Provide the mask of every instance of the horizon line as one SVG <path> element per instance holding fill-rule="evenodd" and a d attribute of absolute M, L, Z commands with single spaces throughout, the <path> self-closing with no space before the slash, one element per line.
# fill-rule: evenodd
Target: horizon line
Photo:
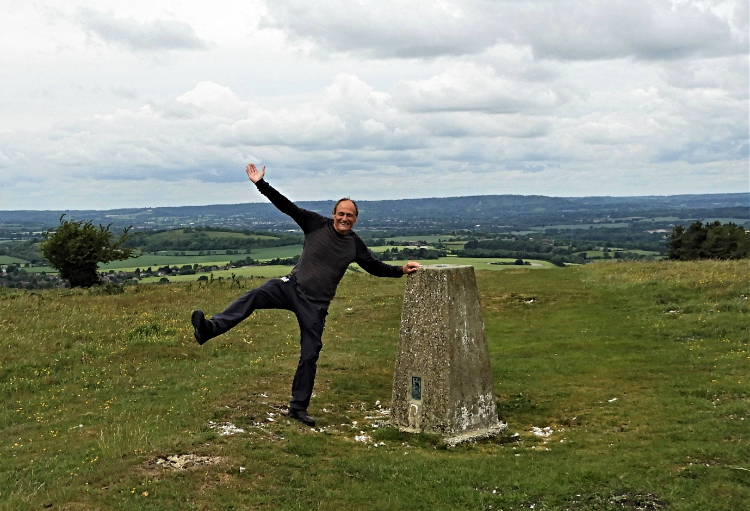
<path fill-rule="evenodd" d="M 432 197 L 416 197 L 397 199 L 361 199 L 353 198 L 359 203 L 386 202 L 433 199 L 437 200 L 446 199 L 481 197 L 539 197 L 563 199 L 583 199 L 614 198 L 618 199 L 643 198 L 693 197 L 727 195 L 747 195 L 750 201 L 750 191 L 746 192 L 724 192 L 702 193 L 664 194 L 640 195 L 598 195 L 564 196 L 533 194 L 499 194 L 463 195 Z M 35 212 L 109 211 L 120 210 L 158 209 L 169 208 L 196 207 L 235 206 L 250 204 L 271 204 L 268 200 L 253 201 L 234 203 L 190 204 L 175 206 L 140 206 L 116 207 L 104 209 L 74 209 L 70 208 L 46 209 L 0 209 L 0 214 L 8 212 L 22 212 L 26 211 Z M 323 199 L 313 200 L 299 199 L 292 202 L 299 203 L 322 203 L 335 202 L 339 199 Z"/>

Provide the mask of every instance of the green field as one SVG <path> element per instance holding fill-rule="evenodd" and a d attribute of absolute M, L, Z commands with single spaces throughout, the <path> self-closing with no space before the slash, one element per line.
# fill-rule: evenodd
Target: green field
<path fill-rule="evenodd" d="M 100 265 L 100 271 L 113 270 L 132 271 L 138 268 L 142 270 L 149 267 L 153 269 L 167 265 L 171 267 L 176 266 L 199 264 L 205 265 L 210 264 L 221 266 L 225 265 L 232 260 L 244 259 L 247 254 L 225 255 L 223 251 L 214 251 L 223 253 L 212 255 L 188 255 L 182 256 L 145 254 L 136 258 Z M 290 245 L 285 246 L 255 249 L 248 255 L 255 260 L 268 260 L 278 258 L 288 258 L 300 254 L 302 250 L 302 245 Z"/>
<path fill-rule="evenodd" d="M 658 256 L 661 254 L 660 253 L 656 251 L 652 251 L 635 249 L 621 249 L 622 251 L 629 252 L 641 255 L 651 255 Z"/>
<path fill-rule="evenodd" d="M 525 268 L 477 272 L 499 416 L 508 423 L 509 433 L 497 438 L 446 449 L 437 436 L 405 434 L 380 425 L 378 410 L 389 406 L 405 279 L 380 279 L 362 274 L 346 275 L 329 312 L 311 412 L 320 422 L 314 431 L 283 416 L 297 359 L 297 322 L 286 311 L 259 311 L 229 333 L 201 347 L 194 343 L 188 319 L 193 307 L 213 314 L 264 279 L 126 287 L 125 293 L 109 295 L 102 290 L 0 291 L 0 322 L 4 344 L 0 360 L 0 391 L 7 405 L 0 410 L 0 501 L 2 509 L 131 510 L 317 509 L 332 510 L 663 510 L 744 511 L 750 498 L 748 315 L 750 311 L 750 261 L 589 265 L 541 271 Z M 224 436 L 215 429 L 223 423 L 245 430 Z M 199 455 L 184 469 L 172 468 L 172 461 Z M 538 436 L 533 429 L 549 427 L 549 437 Z"/>
<path fill-rule="evenodd" d="M 26 260 L 4 255 L 0 255 L 0 264 L 4 265 L 13 264 L 26 264 L 27 262 Z"/>
<path fill-rule="evenodd" d="M 293 267 L 280 265 L 262 266 L 234 268 L 227 270 L 219 270 L 211 272 L 215 279 L 222 278 L 227 279 L 234 275 L 238 277 L 260 277 L 267 278 L 287 275 Z M 495 265 L 491 262 L 512 262 L 516 259 L 500 259 L 446 257 L 435 260 L 417 260 L 425 265 L 438 264 L 471 265 L 477 269 L 490 270 L 494 271 L 512 269 L 513 265 Z M 189 282 L 196 281 L 202 275 L 209 275 L 204 272 L 192 275 L 168 276 L 169 282 Z M 533 265 L 529 268 L 555 268 L 555 265 L 545 261 L 528 260 Z M 154 283 L 159 281 L 162 277 L 155 276 L 141 279 L 140 283 Z M 386 261 L 387 264 L 402 266 L 406 263 L 405 259 L 395 261 Z M 359 269 L 356 263 L 353 268 Z"/>
<path fill-rule="evenodd" d="M 250 257 L 257 260 L 268 260 L 278 258 L 289 258 L 301 254 L 303 246 L 301 244 L 297 245 L 290 245 L 277 247 L 263 248 L 252 250 Z"/>
<path fill-rule="evenodd" d="M 131 272 L 138 268 L 143 270 L 149 267 L 153 269 L 165 266 L 179 266 L 196 264 L 223 266 L 232 260 L 244 258 L 244 255 L 227 256 L 223 254 L 215 255 L 192 256 L 156 255 L 147 254 L 137 258 L 100 265 L 100 271 L 114 270 Z M 300 254 L 302 250 L 302 245 L 290 245 L 252 250 L 250 257 L 260 261 L 266 261 L 277 258 L 289 258 Z M 490 262 L 503 260 L 504 259 L 476 258 L 458 258 L 450 256 L 442 259 L 420 261 L 426 264 L 469 264 L 478 268 L 499 269 L 496 265 L 490 265 Z M 269 270 L 260 270 L 260 274 L 254 269 L 239 269 L 228 270 L 226 274 L 216 273 L 216 275 L 228 276 L 232 273 L 245 276 L 264 276 L 270 273 L 276 276 L 276 272 Z M 56 270 L 49 267 L 34 267 L 27 270 L 38 272 L 56 273 Z M 531 261 L 535 266 L 554 267 L 551 263 L 543 261 Z M 176 281 L 184 281 L 195 280 L 198 276 L 175 277 Z M 395 247 L 374 247 L 373 251 L 380 252 Z M 402 265 L 407 261 L 386 261 L 390 264 Z M 395 248 L 408 248 L 404 246 Z"/>

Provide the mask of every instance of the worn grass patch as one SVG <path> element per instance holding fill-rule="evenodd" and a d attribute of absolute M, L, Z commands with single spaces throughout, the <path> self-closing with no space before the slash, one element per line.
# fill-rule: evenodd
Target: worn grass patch
<path fill-rule="evenodd" d="M 311 414 L 319 420 L 315 430 L 287 420 L 285 414 L 297 356 L 298 331 L 295 319 L 286 311 L 260 311 L 231 332 L 200 347 L 192 339 L 189 312 L 198 306 L 212 315 L 264 279 L 130 287 L 119 295 L 77 290 L 33 291 L 0 290 L 0 395 L 6 404 L 0 412 L 0 506 L 4 509 L 367 509 L 702 510 L 741 510 L 750 499 L 750 452 L 747 435 L 750 412 L 749 304 L 750 263 L 732 262 L 602 264 L 541 271 L 522 269 L 477 272 L 493 369 L 499 416 L 510 425 L 504 436 L 448 449 L 438 436 L 405 434 L 387 426 L 404 280 L 380 279 L 358 274 L 346 276 L 328 317 Z"/>

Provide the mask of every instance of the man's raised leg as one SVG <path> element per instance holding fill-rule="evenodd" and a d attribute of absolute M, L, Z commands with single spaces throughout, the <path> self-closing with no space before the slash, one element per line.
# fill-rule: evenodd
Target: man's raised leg
<path fill-rule="evenodd" d="M 210 320 L 206 320 L 203 312 L 199 310 L 193 311 L 191 322 L 194 327 L 196 341 L 201 345 L 211 338 L 221 335 L 231 329 L 258 309 L 270 309 L 274 308 L 292 310 L 295 299 L 291 294 L 295 292 L 292 282 L 279 279 L 271 279 L 259 287 L 251 290 L 240 297 L 227 307 L 224 311 L 213 316 Z"/>

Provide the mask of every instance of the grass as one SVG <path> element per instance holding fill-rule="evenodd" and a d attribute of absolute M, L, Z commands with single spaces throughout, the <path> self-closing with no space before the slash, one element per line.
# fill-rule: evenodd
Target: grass
<path fill-rule="evenodd" d="M 280 413 L 287 401 L 297 355 L 297 322 L 286 311 L 259 311 L 233 330 L 201 347 L 194 343 L 188 317 L 195 306 L 215 314 L 245 290 L 259 285 L 263 280 L 138 286 L 110 296 L 102 290 L 0 291 L 0 325 L 4 350 L 0 356 L 0 392 L 7 405 L 0 410 L 0 502 L 3 509 L 329 509 L 494 509 L 577 510 L 665 509 L 674 510 L 742 510 L 750 499 L 748 314 L 750 310 L 750 262 L 669 262 L 590 265 L 540 271 L 524 268 L 477 272 L 499 413 L 509 426 L 509 435 L 445 450 L 436 436 L 405 434 L 380 425 L 378 410 L 389 406 L 404 279 L 379 279 L 358 273 L 345 276 L 328 317 L 311 414 L 320 420 L 317 431 L 286 420 Z M 215 456 L 215 463 L 178 470 L 161 468 L 168 455 Z M 223 437 L 210 424 L 230 422 L 246 432 Z M 534 427 L 551 429 L 547 438 L 533 434 Z M 362 432 L 372 440 L 355 441 Z"/>
<path fill-rule="evenodd" d="M 10 256 L 4 255 L 0 255 L 0 264 L 4 265 L 15 264 L 24 264 L 28 262 L 26 260 Z"/>
<path fill-rule="evenodd" d="M 213 250 L 214 254 L 197 255 L 197 252 L 188 252 L 184 255 L 175 255 L 174 251 L 156 254 L 143 254 L 136 258 L 99 265 L 100 271 L 114 270 L 131 272 L 138 268 L 143 270 L 149 267 L 153 269 L 167 265 L 171 267 L 176 266 L 192 265 L 197 263 L 202 265 L 211 264 L 222 266 L 233 260 L 243 259 L 249 256 L 256 260 L 268 260 L 278 258 L 288 258 L 300 254 L 302 250 L 302 245 L 285 245 L 285 246 L 254 249 L 248 254 L 244 253 L 231 255 L 226 255 L 224 250 Z M 55 269 L 48 267 L 33 267 L 26 270 L 32 272 L 58 273 Z M 8 262 L 27 262 L 20 259 Z M 0 264 L 5 264 L 2 259 L 0 259 Z"/>
<path fill-rule="evenodd" d="M 232 260 L 244 259 L 248 256 L 257 260 L 263 260 L 292 257 L 301 253 L 303 245 L 291 245 L 287 246 L 254 249 L 248 254 L 225 255 L 225 251 L 213 251 L 215 254 L 177 256 L 170 253 L 162 255 L 145 254 L 135 258 L 122 261 L 116 261 L 100 266 L 101 271 L 112 269 L 123 270 L 139 268 L 144 269 L 148 267 L 156 268 L 167 265 L 180 267 L 187 264 L 209 264 L 213 263 L 223 265 Z"/>

